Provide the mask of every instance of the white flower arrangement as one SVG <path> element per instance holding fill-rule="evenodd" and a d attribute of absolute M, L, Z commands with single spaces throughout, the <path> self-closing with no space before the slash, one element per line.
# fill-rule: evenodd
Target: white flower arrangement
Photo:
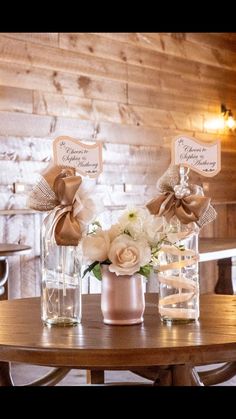
<path fill-rule="evenodd" d="M 108 265 L 109 272 L 114 272 L 117 276 L 122 275 L 131 275 L 138 273 L 148 278 L 152 269 L 158 266 L 158 254 L 160 250 L 163 239 L 162 226 L 162 219 L 152 215 L 147 209 L 141 208 L 133 208 L 127 210 L 122 214 L 117 223 L 113 225 L 107 230 L 103 230 L 99 223 L 93 223 L 93 229 L 82 241 L 83 254 L 89 265 L 84 274 L 92 271 L 96 278 L 102 279 L 101 265 Z"/>

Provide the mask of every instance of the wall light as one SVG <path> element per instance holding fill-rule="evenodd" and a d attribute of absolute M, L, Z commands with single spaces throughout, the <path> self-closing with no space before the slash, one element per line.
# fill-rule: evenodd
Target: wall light
<path fill-rule="evenodd" d="M 216 131 L 220 130 L 221 131 L 232 130 L 236 129 L 236 122 L 233 116 L 231 109 L 227 109 L 227 107 L 223 104 L 221 104 L 221 113 L 218 117 L 204 121 L 204 128 L 207 130 L 211 130 Z"/>
<path fill-rule="evenodd" d="M 225 126 L 231 130 L 235 128 L 236 124 L 236 122 L 233 116 L 231 109 L 227 109 L 225 105 L 223 104 L 221 104 L 221 112 L 224 118 L 225 122 Z"/>

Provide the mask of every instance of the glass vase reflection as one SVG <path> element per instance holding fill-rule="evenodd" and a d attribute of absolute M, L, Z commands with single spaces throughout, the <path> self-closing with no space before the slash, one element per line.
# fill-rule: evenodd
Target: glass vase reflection
<path fill-rule="evenodd" d="M 198 320 L 199 316 L 199 285 L 198 262 L 198 240 L 199 228 L 194 222 L 186 225 L 183 224 L 174 216 L 169 223 L 165 223 L 165 227 L 166 240 L 160 253 L 160 273 L 158 274 L 160 287 L 159 294 L 159 311 L 162 321 L 166 323 L 186 323 Z"/>
<path fill-rule="evenodd" d="M 41 318 L 46 325 L 70 326 L 81 322 L 81 315 L 82 311 L 81 300 L 81 251 L 80 246 L 63 246 L 57 245 L 54 238 L 49 233 L 52 220 L 50 216 L 45 219 L 42 228 L 41 253 L 42 271 L 41 309 Z"/>

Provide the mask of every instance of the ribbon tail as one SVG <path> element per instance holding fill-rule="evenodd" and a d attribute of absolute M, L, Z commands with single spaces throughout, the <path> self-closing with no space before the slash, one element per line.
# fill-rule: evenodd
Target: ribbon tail
<path fill-rule="evenodd" d="M 81 228 L 80 223 L 78 219 L 74 217 L 72 212 L 73 210 L 71 206 L 64 209 L 58 215 L 56 220 L 54 224 L 54 234 L 57 245 L 68 246 L 77 246 L 82 236 Z"/>
<path fill-rule="evenodd" d="M 49 228 L 47 232 L 49 238 L 50 238 L 51 241 L 54 236 L 56 240 L 55 231 L 57 224 L 63 215 L 71 209 L 71 207 L 69 206 L 62 208 L 60 206 L 55 208 L 51 211 L 45 219 L 46 224 L 48 224 L 48 220 L 49 222 L 51 217 L 51 222 L 49 226 Z"/>
<path fill-rule="evenodd" d="M 83 209 L 83 205 L 80 198 L 79 193 L 79 191 L 77 191 L 74 198 L 73 205 L 73 216 L 76 218 L 79 213 Z"/>

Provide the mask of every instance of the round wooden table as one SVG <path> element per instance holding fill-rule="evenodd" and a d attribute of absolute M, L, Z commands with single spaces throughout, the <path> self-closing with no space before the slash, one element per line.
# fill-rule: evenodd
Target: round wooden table
<path fill-rule="evenodd" d="M 7 257 L 9 256 L 13 256 L 20 253 L 27 253 L 31 248 L 30 246 L 17 244 L 1 243 L 0 244 L 0 299 L 4 298 L 5 300 L 7 297 L 4 285 L 6 284 L 8 277 L 9 269 Z"/>
<path fill-rule="evenodd" d="M 201 316 L 199 322 L 187 324 L 168 326 L 160 322 L 157 308 L 158 294 L 146 294 L 146 309 L 143 323 L 139 325 L 125 326 L 113 326 L 103 324 L 100 306 L 100 295 L 83 295 L 83 312 L 82 323 L 74 327 L 48 327 L 43 325 L 40 318 L 40 298 L 32 298 L 4 301 L 0 302 L 0 359 L 2 366 L 0 382 L 4 385 L 11 383 L 6 374 L 5 364 L 12 361 L 47 366 L 87 369 L 92 371 L 109 369 L 116 370 L 130 370 L 144 376 L 154 377 L 156 383 L 163 385 L 201 385 L 201 380 L 196 376 L 193 366 L 212 363 L 236 361 L 236 296 L 207 295 L 201 296 Z M 229 366 L 232 376 L 235 363 L 231 362 Z"/>

